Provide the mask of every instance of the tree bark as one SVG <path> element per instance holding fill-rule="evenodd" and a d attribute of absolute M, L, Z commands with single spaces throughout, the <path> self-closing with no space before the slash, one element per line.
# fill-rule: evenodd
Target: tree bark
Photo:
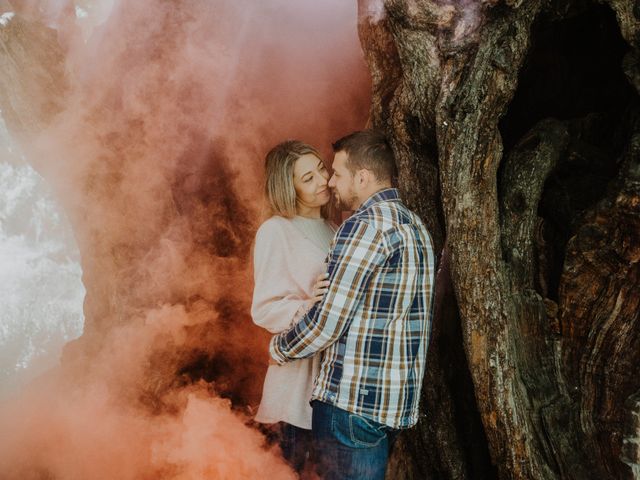
<path fill-rule="evenodd" d="M 402 189 L 409 204 L 423 216 L 439 241 L 445 237 L 466 357 L 491 458 L 500 478 L 632 478 L 637 472 L 637 408 L 638 382 L 625 367 L 637 362 L 638 343 L 637 234 L 637 185 L 632 169 L 633 147 L 607 197 L 577 219 L 565 251 L 552 258 L 545 243 L 545 220 L 538 215 L 548 177 L 576 154 L 573 145 L 577 141 L 576 125 L 550 119 L 537 124 L 505 154 L 498 124 L 513 99 L 525 57 L 529 53 L 533 23 L 551 22 L 593 7 L 581 2 L 462 2 L 450 5 L 439 2 L 390 0 L 383 2 L 360 1 L 360 37 L 373 76 L 372 125 L 388 133 L 398 161 Z M 432 344 L 424 398 L 427 410 L 445 407 L 405 438 L 408 445 L 432 450 L 446 446 L 445 460 L 430 468 L 416 455 L 413 471 L 429 472 L 428 478 L 477 478 L 459 445 L 466 445 L 443 398 L 452 398 L 450 385 L 441 383 L 451 365 L 442 366 L 442 347 Z M 622 33 L 630 44 L 635 46 L 637 25 L 630 2 L 613 1 Z M 550 270 L 557 267 L 562 271 L 559 300 L 549 290 Z M 624 59 L 628 77 L 637 86 L 636 49 Z M 597 228 L 597 240 L 580 243 L 578 239 Z M 582 326 L 568 336 L 566 325 Z M 391 469 L 396 478 L 403 478 L 404 471 Z M 634 123 L 623 135 L 637 131 Z M 603 239 L 619 239 L 606 246 Z M 584 257 L 590 258 L 588 271 Z"/>

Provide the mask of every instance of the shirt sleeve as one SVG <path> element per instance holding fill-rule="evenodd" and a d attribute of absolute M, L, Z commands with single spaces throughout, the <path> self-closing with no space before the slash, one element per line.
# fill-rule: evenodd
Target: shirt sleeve
<path fill-rule="evenodd" d="M 302 293 L 293 280 L 287 264 L 287 241 L 285 233 L 277 223 L 264 223 L 257 232 L 254 249 L 254 288 L 251 311 L 252 318 L 254 323 L 274 334 L 281 332 L 286 329 L 309 309 L 312 304 L 312 300 Z"/>
<path fill-rule="evenodd" d="M 352 217 L 343 224 L 336 235 L 335 243 L 330 255 L 328 269 L 330 285 L 322 301 L 314 306 L 294 325 L 287 330 L 272 338 L 270 345 L 270 354 L 275 361 L 281 364 L 294 359 L 308 357 L 325 349 L 339 339 L 346 331 L 366 294 L 367 287 L 375 270 L 385 262 L 386 256 L 381 232 L 362 220 Z"/>

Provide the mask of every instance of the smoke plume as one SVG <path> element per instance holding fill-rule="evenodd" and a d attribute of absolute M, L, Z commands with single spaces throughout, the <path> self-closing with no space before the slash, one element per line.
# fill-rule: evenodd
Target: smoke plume
<path fill-rule="evenodd" d="M 267 360 L 266 334 L 252 325 L 248 314 L 251 295 L 251 242 L 261 216 L 262 159 L 272 144 L 293 137 L 315 144 L 328 155 L 330 141 L 365 124 L 370 86 L 356 36 L 357 7 L 341 0 L 291 2 L 284 0 L 152 0 L 100 2 L 18 0 L 9 2 L 15 14 L 0 29 L 0 67 L 0 105 L 4 119 L 32 165 L 46 178 L 69 216 L 81 253 L 85 295 L 85 334 L 66 347 L 61 366 L 43 375 L 0 409 L 0 477 L 8 479 L 120 479 L 293 478 L 293 474 L 250 422 L 251 411 L 258 401 Z"/>

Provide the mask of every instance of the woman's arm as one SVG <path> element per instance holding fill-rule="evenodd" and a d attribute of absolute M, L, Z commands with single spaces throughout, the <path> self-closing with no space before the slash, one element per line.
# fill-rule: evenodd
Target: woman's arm
<path fill-rule="evenodd" d="M 256 235 L 254 251 L 254 278 L 255 284 L 251 312 L 254 323 L 274 334 L 283 331 L 288 328 L 310 308 L 314 301 L 310 299 L 301 291 L 288 266 L 287 257 L 290 253 L 287 238 L 281 226 L 275 222 L 266 222 L 261 226 Z"/>

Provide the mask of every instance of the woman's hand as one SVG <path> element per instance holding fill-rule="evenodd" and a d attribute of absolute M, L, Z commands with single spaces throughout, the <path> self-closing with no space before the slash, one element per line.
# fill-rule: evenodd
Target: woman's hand
<path fill-rule="evenodd" d="M 329 274 L 325 272 L 321 274 L 316 277 L 316 281 L 313 287 L 312 294 L 312 299 L 314 303 L 321 301 L 323 297 L 327 290 L 328 286 L 330 282 L 327 279 Z"/>

